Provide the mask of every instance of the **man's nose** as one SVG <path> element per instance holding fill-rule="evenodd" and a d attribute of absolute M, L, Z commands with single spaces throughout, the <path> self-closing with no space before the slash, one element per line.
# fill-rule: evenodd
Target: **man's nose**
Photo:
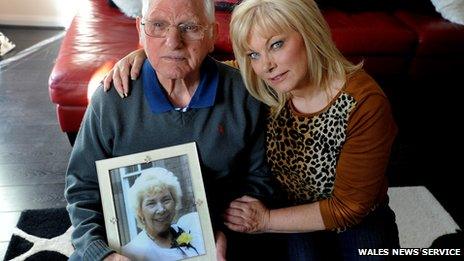
<path fill-rule="evenodd" d="M 177 27 L 173 26 L 171 27 L 170 27 L 166 33 L 166 45 L 169 47 L 173 49 L 175 49 L 177 48 L 183 44 L 183 40 L 180 32 Z"/>

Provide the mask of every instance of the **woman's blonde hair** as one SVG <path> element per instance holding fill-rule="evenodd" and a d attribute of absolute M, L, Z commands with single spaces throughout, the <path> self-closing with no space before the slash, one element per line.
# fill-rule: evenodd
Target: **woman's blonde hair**
<path fill-rule="evenodd" d="M 336 47 L 331 37 L 329 28 L 314 0 L 245 0 L 235 8 L 232 15 L 230 26 L 230 34 L 232 41 L 234 53 L 247 89 L 256 98 L 271 107 L 271 111 L 275 117 L 285 105 L 290 96 L 288 93 L 280 93 L 274 90 L 255 74 L 251 66 L 250 59 L 247 54 L 250 49 L 248 42 L 251 31 L 260 32 L 262 36 L 272 33 L 279 34 L 286 31 L 293 30 L 297 32 L 302 36 L 306 49 L 310 86 L 320 86 L 326 90 L 330 87 L 330 83 L 337 79 L 344 79 L 362 67 L 362 63 L 354 65 L 345 58 Z"/>
<path fill-rule="evenodd" d="M 129 201 L 136 215 L 137 226 L 142 229 L 145 229 L 145 225 L 140 215 L 143 200 L 145 195 L 152 195 L 166 189 L 171 193 L 176 205 L 176 213 L 182 208 L 182 191 L 177 177 L 171 172 L 166 169 L 159 167 L 155 167 L 142 170 L 140 175 L 129 189 Z"/>

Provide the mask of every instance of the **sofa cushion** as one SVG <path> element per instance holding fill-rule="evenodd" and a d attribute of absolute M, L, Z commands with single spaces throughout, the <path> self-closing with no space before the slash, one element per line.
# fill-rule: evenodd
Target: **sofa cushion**
<path fill-rule="evenodd" d="M 395 14 L 398 18 L 415 32 L 418 36 L 418 42 L 410 68 L 409 74 L 412 79 L 428 83 L 435 82 L 441 82 L 444 80 L 453 81 L 458 81 L 462 73 L 462 68 L 464 68 L 464 25 L 453 24 L 444 19 L 437 14 L 430 14 L 414 13 L 407 11 L 399 10 Z"/>
<path fill-rule="evenodd" d="M 402 24 L 398 19 L 386 12 L 371 12 L 349 13 L 341 11 L 337 9 L 325 9 L 323 14 L 331 30 L 333 39 L 341 52 L 346 55 L 369 54 L 374 54 L 378 55 L 387 54 L 406 54 L 411 52 L 415 46 L 416 40 L 416 35 Z"/>
<path fill-rule="evenodd" d="M 57 104 L 56 109 L 57 116 L 60 127 L 63 132 L 72 133 L 77 133 L 80 127 L 81 122 L 85 113 L 87 106 L 69 106 Z"/>
<path fill-rule="evenodd" d="M 339 10 L 347 11 L 351 12 L 374 11 L 380 11 L 394 10 L 395 7 L 398 0 L 316 0 L 317 4 L 321 9 L 330 8 L 335 8 Z"/>
<path fill-rule="evenodd" d="M 398 18 L 416 33 L 418 37 L 418 44 L 416 52 L 416 55 L 420 56 L 441 55 L 452 54 L 450 55 L 460 54 L 464 54 L 464 25 L 453 24 L 444 19 L 437 14 L 431 14 L 413 13 L 408 11 L 400 10 L 395 13 Z"/>
<path fill-rule="evenodd" d="M 431 1 L 432 0 L 396 0 L 396 8 L 399 9 L 415 12 L 422 13 L 432 14 L 436 13 L 435 10 L 434 6 Z"/>
<path fill-rule="evenodd" d="M 333 39 L 342 53 L 349 55 L 367 54 L 371 53 L 380 54 L 389 54 L 393 53 L 400 54 L 404 54 L 412 51 L 415 46 L 416 36 L 413 31 L 409 30 L 394 16 L 384 12 L 371 12 L 349 13 L 338 10 L 339 9 L 323 9 L 323 14 L 331 29 Z M 215 46 L 215 50 L 221 52 L 232 52 L 232 48 L 229 35 L 229 31 L 230 13 L 223 11 L 216 11 L 216 18 L 219 25 L 219 30 L 218 39 Z"/>
<path fill-rule="evenodd" d="M 82 1 L 83 6 L 73 20 L 64 38 L 57 58 L 57 62 L 54 67 L 50 76 L 49 83 L 49 88 L 51 99 L 54 103 L 64 106 L 86 106 L 88 102 L 88 94 L 87 92 L 89 81 L 99 73 L 101 78 L 104 74 L 103 70 L 108 66 L 108 61 L 116 61 L 120 59 L 129 52 L 138 48 L 138 35 L 135 24 L 135 20 L 128 17 L 121 13 L 118 9 L 110 7 L 105 1 L 94 1 Z"/>
<path fill-rule="evenodd" d="M 231 53 L 233 52 L 231 42 L 229 35 L 229 25 L 231 17 L 231 14 L 227 11 L 217 11 L 215 12 L 216 20 L 217 24 L 218 22 L 218 36 L 215 45 L 215 52 L 226 53 Z"/>

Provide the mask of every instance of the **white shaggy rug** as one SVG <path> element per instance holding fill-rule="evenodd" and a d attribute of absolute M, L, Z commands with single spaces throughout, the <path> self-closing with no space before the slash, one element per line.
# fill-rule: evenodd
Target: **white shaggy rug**
<path fill-rule="evenodd" d="M 400 246 L 403 248 L 425 248 L 430 247 L 433 241 L 440 236 L 456 232 L 459 227 L 448 213 L 431 193 L 424 186 L 415 186 L 411 187 L 390 187 L 388 193 L 390 200 L 390 206 L 395 213 L 399 232 Z"/>

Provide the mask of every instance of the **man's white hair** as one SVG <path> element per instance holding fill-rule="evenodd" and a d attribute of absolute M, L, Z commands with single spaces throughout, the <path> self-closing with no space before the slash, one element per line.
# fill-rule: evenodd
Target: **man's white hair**
<path fill-rule="evenodd" d="M 205 13 L 205 15 L 209 23 L 214 23 L 215 21 L 215 11 L 214 0 L 203 0 L 204 4 L 203 5 Z M 154 0 L 142 0 L 142 18 L 148 11 L 149 7 Z M 191 0 L 194 1 L 201 1 L 199 0 Z M 173 1 L 177 1 L 175 0 L 170 0 Z"/>

